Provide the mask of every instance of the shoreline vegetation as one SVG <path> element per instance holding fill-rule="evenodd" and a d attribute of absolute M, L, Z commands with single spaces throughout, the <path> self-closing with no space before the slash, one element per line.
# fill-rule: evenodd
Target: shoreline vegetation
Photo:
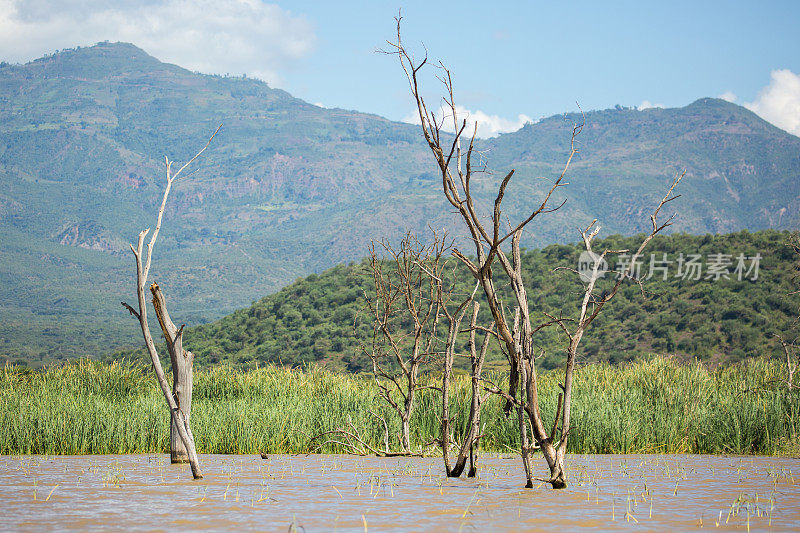
<path fill-rule="evenodd" d="M 615 366 L 606 363 L 588 364 L 577 369 L 573 428 L 568 453 L 660 453 L 800 455 L 800 389 L 787 390 L 785 362 L 761 357 L 714 369 L 699 362 L 681 363 L 665 356 Z M 53 455 L 153 453 L 169 453 L 169 416 L 148 365 L 128 362 L 105 363 L 84 359 L 35 370 L 7 364 L 0 372 L 0 455 L 43 454 Z M 400 422 L 390 413 L 387 405 L 377 396 L 371 376 L 336 373 L 316 367 L 301 369 L 269 365 L 246 370 L 223 366 L 195 371 L 192 416 L 198 454 L 308 453 L 313 447 L 308 443 L 314 435 L 352 423 L 371 444 L 379 446 L 383 438 L 383 425 L 369 411 L 382 415 L 389 424 L 392 449 L 399 449 Z M 503 417 L 501 399 L 490 396 L 483 405 L 481 449 L 487 452 L 517 452 L 519 433 L 515 420 Z M 435 390 L 422 390 L 411 423 L 412 448 L 438 455 L 441 450 L 427 445 L 439 436 L 439 396 Z M 540 374 L 540 399 L 546 423 L 552 423 L 562 372 L 546 371 Z M 452 404 L 454 413 L 464 413 L 469 397 L 469 377 L 461 373 L 453 379 Z M 318 451 L 325 453 L 342 453 L 347 451 L 329 444 Z M 464 419 L 453 422 L 455 436 L 464 429 Z M 435 383 L 440 377 L 430 373 L 423 380 Z M 487 377 L 496 383 L 504 380 L 500 374 Z"/>

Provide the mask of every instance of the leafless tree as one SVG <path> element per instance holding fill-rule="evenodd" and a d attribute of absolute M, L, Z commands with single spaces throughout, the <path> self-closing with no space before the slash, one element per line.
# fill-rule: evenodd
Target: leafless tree
<path fill-rule="evenodd" d="M 471 186 L 473 175 L 486 169 L 474 163 L 477 124 L 473 127 L 467 150 L 462 150 L 462 141 L 467 125 L 466 119 L 460 118 L 454 97 L 451 73 L 440 61 L 437 66 L 439 80 L 444 84 L 443 112 L 438 116 L 430 110 L 421 94 L 419 74 L 428 63 L 427 56 L 417 62 L 404 46 L 397 17 L 397 42 L 390 42 L 390 53 L 397 56 L 408 81 L 417 109 L 423 135 L 439 167 L 445 197 L 461 218 L 475 247 L 475 258 L 469 258 L 455 247 L 452 253 L 465 264 L 483 290 L 493 319 L 495 332 L 509 361 L 509 386 L 507 392 L 489 383 L 484 388 L 505 398 L 507 413 L 516 406 L 521 438 L 521 451 L 528 487 L 532 487 L 532 477 L 529 458 L 532 451 L 540 448 L 551 471 L 551 477 L 545 480 L 555 488 L 565 488 L 564 455 L 569 428 L 574 356 L 585 329 L 610 298 L 606 299 L 587 316 L 582 315 L 576 331 L 571 334 L 565 381 L 552 428 L 548 434 L 540 407 L 532 335 L 541 328 L 557 324 L 567 331 L 564 319 L 554 317 L 534 328 L 531 321 L 529 304 L 522 274 L 520 243 L 523 230 L 538 216 L 555 210 L 564 204 L 551 205 L 551 199 L 556 190 L 564 185 L 564 178 L 577 151 L 575 142 L 583 127 L 583 123 L 573 125 L 570 151 L 562 171 L 550 184 L 540 201 L 519 221 L 513 223 L 502 215 L 502 203 L 515 170 L 508 172 L 501 181 L 491 210 L 486 217 L 477 207 Z M 514 323 L 508 321 L 509 307 L 497 290 L 493 268 L 498 261 L 514 295 Z M 652 216 L 654 231 L 641 245 L 638 254 L 654 235 L 669 224 L 657 225 L 656 218 L 662 206 L 673 198 L 672 191 L 679 181 L 678 177 Z M 444 120 L 452 120 L 453 136 L 443 133 Z M 557 443 L 552 439 L 558 428 L 559 418 L 562 424 L 561 441 Z M 512 257 L 507 256 L 502 246 L 510 240 Z M 531 428 L 535 446 L 528 443 L 528 421 Z M 585 298 L 592 298 L 591 289 Z"/>
<path fill-rule="evenodd" d="M 150 356 L 155 374 L 171 414 L 171 462 L 189 462 L 194 479 L 203 478 L 199 465 L 193 436 L 190 424 L 190 413 L 193 378 L 192 373 L 193 354 L 183 349 L 183 325 L 178 329 L 170 318 L 166 308 L 166 300 L 160 288 L 155 282 L 150 287 L 154 309 L 163 333 L 171 360 L 173 376 L 173 387 L 169 386 L 148 324 L 145 288 L 150 270 L 154 245 L 160 231 L 167 199 L 173 183 L 189 165 L 193 162 L 206 150 L 222 126 L 219 126 L 206 143 L 193 157 L 176 171 L 171 168 L 174 162 L 165 157 L 166 176 L 167 182 L 157 217 L 156 227 L 144 251 L 144 241 L 151 228 L 139 232 L 137 246 L 129 245 L 135 258 L 137 273 L 136 279 L 138 310 L 124 302 L 121 304 L 139 321 L 146 348 Z"/>
<path fill-rule="evenodd" d="M 550 434 L 541 440 L 537 434 L 537 440 L 544 443 L 542 449 L 550 467 L 551 478 L 546 480 L 555 487 L 566 484 L 564 469 L 564 461 L 571 424 L 571 412 L 575 363 L 580 342 L 589 326 L 618 292 L 624 282 L 631 280 L 641 285 L 640 281 L 632 276 L 637 262 L 648 244 L 657 234 L 672 224 L 674 214 L 661 224 L 658 220 L 659 213 L 665 204 L 679 197 L 673 191 L 685 174 L 684 172 L 677 175 L 666 193 L 650 216 L 651 230 L 643 239 L 638 247 L 632 254 L 624 270 L 619 272 L 615 284 L 608 290 L 604 290 L 600 295 L 596 295 L 596 285 L 603 273 L 603 267 L 606 263 L 606 257 L 612 254 L 629 254 L 630 250 L 616 250 L 604 249 L 599 255 L 592 250 L 592 242 L 599 232 L 600 228 L 595 226 L 596 220 L 592 221 L 587 228 L 579 230 L 587 255 L 592 258 L 590 271 L 576 272 L 585 283 L 579 314 L 576 320 L 568 321 L 545 313 L 551 321 L 560 325 L 568 340 L 567 357 L 563 387 L 563 410 L 560 421 L 557 412 L 553 428 Z M 525 360 L 525 369 L 530 376 L 533 360 Z M 559 422 L 561 423 L 561 439 L 556 441 L 556 436 Z M 531 405 L 529 400 L 524 406 L 530 416 Z M 526 385 L 526 390 L 530 391 L 530 385 Z M 559 400 L 558 410 L 562 404 Z M 555 449 L 550 451 L 551 446 Z"/>
<path fill-rule="evenodd" d="M 468 457 L 470 462 L 468 477 L 474 477 L 476 473 L 474 453 L 480 437 L 480 426 L 481 406 L 486 398 L 482 395 L 483 391 L 482 372 L 483 366 L 493 332 L 491 328 L 483 328 L 478 325 L 479 303 L 473 300 L 479 286 L 477 283 L 471 294 L 457 306 L 453 312 L 449 311 L 447 303 L 442 297 L 442 309 L 448 323 L 448 333 L 445 343 L 441 390 L 442 400 L 441 430 L 440 443 L 442 450 L 446 475 L 450 477 L 460 477 L 464 470 Z M 451 442 L 450 387 L 453 366 L 456 353 L 457 339 L 461 323 L 470 303 L 472 303 L 472 313 L 470 326 L 466 331 L 469 335 L 468 343 L 469 349 L 471 393 L 469 414 L 466 418 L 462 443 Z M 454 463 L 449 455 L 452 443 L 457 446 L 458 451 Z M 479 349 L 476 342 L 476 334 L 480 329 L 483 333 L 483 339 Z"/>
<path fill-rule="evenodd" d="M 781 346 L 786 360 L 787 372 L 786 384 L 790 392 L 795 386 L 792 380 L 797 369 L 798 362 L 800 362 L 800 347 L 784 339 L 784 337 L 778 334 L 774 334 Z"/>
<path fill-rule="evenodd" d="M 786 361 L 787 373 L 786 383 L 790 391 L 795 387 L 793 380 L 794 375 L 800 362 L 800 346 L 797 339 L 791 340 L 791 335 L 782 334 L 774 334 L 782 349 Z M 797 282 L 800 281 L 800 253 L 800 232 L 792 232 L 789 236 L 789 240 L 788 244 L 793 250 L 797 259 L 796 262 L 796 270 L 793 281 Z M 800 294 L 800 290 L 790 293 L 790 297 Z M 796 326 L 800 316 L 794 320 L 793 326 Z"/>
<path fill-rule="evenodd" d="M 382 252 L 378 251 L 374 243 L 370 246 L 369 267 L 373 282 L 371 291 L 364 294 L 373 326 L 371 346 L 361 348 L 370 358 L 379 395 L 389 404 L 401 420 L 401 445 L 404 452 L 411 453 L 410 422 L 417 393 L 423 387 L 419 383 L 420 367 L 434 354 L 441 307 L 438 284 L 444 265 L 443 255 L 449 249 L 445 239 L 434 232 L 431 245 L 422 244 L 413 233 L 406 234 L 397 249 L 384 240 L 380 245 Z"/>
<path fill-rule="evenodd" d="M 517 392 L 524 349 L 529 350 L 532 344 L 529 340 L 532 333 L 529 319 L 524 321 L 520 334 L 515 334 L 506 317 L 506 310 L 495 284 L 492 265 L 499 258 L 512 283 L 519 307 L 527 318 L 528 308 L 524 287 L 519 270 L 515 271 L 500 245 L 511 239 L 518 244 L 523 228 L 541 214 L 554 210 L 548 202 L 556 189 L 560 187 L 575 152 L 574 140 L 582 126 L 574 126 L 572 149 L 561 175 L 554 181 L 538 206 L 525 218 L 507 230 L 503 228 L 501 205 L 508 185 L 515 171 L 510 171 L 502 180 L 489 217 L 490 227 L 485 226 L 482 215 L 477 211 L 471 188 L 471 180 L 475 171 L 473 167 L 474 144 L 477 126 L 473 128 L 466 154 L 462 149 L 461 139 L 466 127 L 466 119 L 460 121 L 454 98 L 452 80 L 449 70 L 439 63 L 440 78 L 445 88 L 444 104 L 452 121 L 455 133 L 451 140 L 444 138 L 442 134 L 445 116 L 438 117 L 429 110 L 421 94 L 418 73 L 428 62 L 428 57 L 417 63 L 403 45 L 400 29 L 401 18 L 397 17 L 397 43 L 390 43 L 392 53 L 396 54 L 407 77 L 417 108 L 423 135 L 439 166 L 444 194 L 450 205 L 456 209 L 465 225 L 475 246 L 475 258 L 471 259 L 455 248 L 452 253 L 463 262 L 482 288 L 494 321 L 497 335 L 505 349 L 510 365 L 509 392 L 501 394 L 507 399 L 506 412 L 510 411 L 517 403 Z M 534 431 L 546 435 L 539 410 L 536 392 L 536 376 L 533 372 L 527 381 L 532 383 L 532 407 Z M 523 441 L 523 455 L 527 454 L 527 446 Z M 521 422 L 523 433 L 526 426 Z"/>
<path fill-rule="evenodd" d="M 309 453 L 315 453 L 326 446 L 335 445 L 354 455 L 374 455 L 382 457 L 389 457 L 408 456 L 413 454 L 407 451 L 391 451 L 388 425 L 385 418 L 370 410 L 369 413 L 377 420 L 381 422 L 383 429 L 383 448 L 379 448 L 370 444 L 367 436 L 363 435 L 363 431 L 356 426 L 348 416 L 347 425 L 314 435 L 309 441 L 308 448 Z"/>

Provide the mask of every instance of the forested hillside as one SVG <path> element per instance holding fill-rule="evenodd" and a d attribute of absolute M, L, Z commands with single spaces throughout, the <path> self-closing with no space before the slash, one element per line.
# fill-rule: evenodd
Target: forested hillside
<path fill-rule="evenodd" d="M 582 345 L 581 358 L 585 361 L 622 362 L 655 353 L 714 363 L 728 363 L 757 355 L 779 354 L 772 334 L 796 334 L 800 300 L 795 293 L 799 263 L 786 232 L 765 231 L 752 233 L 745 231 L 731 234 L 697 236 L 678 234 L 658 237 L 651 245 L 640 269 L 645 295 L 636 283 L 628 283 L 589 329 Z M 271 362 L 297 366 L 316 361 L 331 368 L 355 371 L 368 370 L 372 367 L 358 344 L 369 344 L 371 324 L 364 307 L 364 291 L 369 291 L 372 281 L 366 262 L 338 266 L 303 279 L 216 322 L 186 331 L 186 345 L 195 352 L 197 364 Z M 553 245 L 524 252 L 523 263 L 532 316 L 547 322 L 543 312 L 576 316 L 582 291 L 579 276 L 566 270 L 554 271 L 558 266 L 576 268 L 581 249 L 576 245 Z M 552 367 L 561 361 L 565 342 L 557 328 L 550 328 L 535 335 L 537 346 L 544 351 L 543 367 Z M 613 236 L 600 241 L 594 248 L 630 249 L 639 242 L 636 237 Z M 471 291 L 473 284 L 464 268 L 458 270 L 459 292 Z M 500 367 L 502 355 L 495 346 L 489 359 Z M 599 284 L 600 292 L 613 281 L 611 272 Z"/>
<path fill-rule="evenodd" d="M 220 123 L 224 126 L 193 174 L 177 181 L 154 258 L 153 276 L 168 293 L 173 316 L 191 325 L 209 322 L 275 291 L 299 277 L 364 257 L 370 239 L 398 239 L 407 229 L 421 233 L 429 226 L 448 229 L 455 238 L 463 236 L 444 202 L 436 168 L 416 126 L 354 111 L 319 108 L 253 79 L 204 75 L 162 62 L 129 43 L 102 43 L 91 47 L 63 51 L 23 65 L 0 63 L 0 354 L 36 363 L 101 352 L 137 342 L 136 324 L 118 303 L 133 296 L 133 264 L 127 249 L 140 230 L 152 226 L 163 187 L 163 155 L 179 161 L 191 157 Z M 607 233 L 631 235 L 645 228 L 647 211 L 675 172 L 686 168 L 675 230 L 697 234 L 773 228 L 796 229 L 800 219 L 800 139 L 776 128 L 742 107 L 715 99 L 703 99 L 683 108 L 638 110 L 626 108 L 587 112 L 575 159 L 557 201 L 567 200 L 562 209 L 543 218 L 523 239 L 528 248 L 575 241 L 574 228 L 596 218 Z M 504 204 L 511 219 L 530 209 L 531 201 L 562 168 L 568 152 L 572 123 L 585 118 L 573 114 L 546 118 L 519 131 L 478 143 L 481 156 L 493 170 L 472 183 L 479 204 L 493 201 L 498 179 L 510 168 L 517 169 Z M 406 86 L 398 71 L 398 91 Z"/>

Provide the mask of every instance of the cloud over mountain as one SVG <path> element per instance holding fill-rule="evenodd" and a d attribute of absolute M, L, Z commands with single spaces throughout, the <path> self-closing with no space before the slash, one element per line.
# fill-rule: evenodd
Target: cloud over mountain
<path fill-rule="evenodd" d="M 787 69 L 772 70 L 770 84 L 763 88 L 755 101 L 743 105 L 766 120 L 792 134 L 800 136 L 800 76 Z"/>
<path fill-rule="evenodd" d="M 456 105 L 456 111 L 459 124 L 466 119 L 467 126 L 464 131 L 467 138 L 471 136 L 477 122 L 476 138 L 485 139 L 495 137 L 502 133 L 510 133 L 518 130 L 526 124 L 536 122 L 526 114 L 519 114 L 515 120 L 495 115 L 491 115 L 480 110 L 472 111 L 462 106 Z M 444 117 L 442 131 L 454 132 L 454 123 L 450 110 L 441 106 L 436 114 L 437 120 Z M 416 113 L 412 113 L 402 119 L 404 123 L 419 124 L 419 117 Z"/>
<path fill-rule="evenodd" d="M 315 31 L 309 21 L 277 6 L 256 0 L 168 0 L 164 2 L 121 0 L 0 0 L 0 56 L 5 60 L 24 62 L 60 48 L 91 44 L 104 40 L 134 42 L 151 54 L 193 70 L 210 73 L 249 74 L 274 84 L 280 81 L 280 73 L 294 62 L 310 53 L 315 45 Z"/>

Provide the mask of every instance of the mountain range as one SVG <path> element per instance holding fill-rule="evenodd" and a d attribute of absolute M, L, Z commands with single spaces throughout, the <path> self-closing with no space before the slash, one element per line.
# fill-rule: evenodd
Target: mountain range
<path fill-rule="evenodd" d="M 435 164 L 416 126 L 360 112 L 316 107 L 255 79 L 199 74 L 155 59 L 129 43 L 101 43 L 91 47 L 61 51 L 23 65 L 0 63 L 0 354 L 36 363 L 79 355 L 97 355 L 138 341 L 135 323 L 118 303 L 135 299 L 134 265 L 127 246 L 142 229 L 153 226 L 164 185 L 163 156 L 184 162 L 198 150 L 220 123 L 224 126 L 191 174 L 179 179 L 172 194 L 155 254 L 152 278 L 163 286 L 175 319 L 192 325 L 208 322 L 247 305 L 305 275 L 364 257 L 371 239 L 397 240 L 407 230 L 423 233 L 428 226 L 448 229 L 457 240 L 463 236 L 451 210 L 445 205 Z M 567 181 L 556 202 L 567 200 L 563 208 L 541 219 L 526 234 L 524 245 L 530 248 L 577 240 L 577 227 L 597 218 L 605 234 L 633 234 L 647 227 L 646 216 L 675 173 L 686 170 L 679 201 L 669 205 L 680 213 L 673 230 L 695 234 L 796 227 L 800 224 L 800 139 L 767 123 L 748 110 L 722 100 L 705 98 L 682 108 L 640 110 L 624 108 L 554 116 L 478 144 L 479 151 L 497 175 L 490 172 L 476 181 L 475 193 L 480 205 L 491 203 L 499 179 L 510 168 L 517 169 L 504 205 L 511 219 L 522 215 L 562 168 L 568 154 L 573 123 L 585 121 Z"/>

